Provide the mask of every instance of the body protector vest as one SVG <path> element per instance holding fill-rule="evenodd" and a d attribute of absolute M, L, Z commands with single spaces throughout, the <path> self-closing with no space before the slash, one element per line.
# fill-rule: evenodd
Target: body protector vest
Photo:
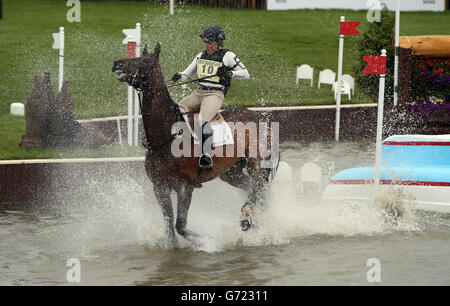
<path fill-rule="evenodd" d="M 214 76 L 217 72 L 218 68 L 223 65 L 223 58 L 225 54 L 230 50 L 226 49 L 218 49 L 216 52 L 210 55 L 205 50 L 197 61 L 197 72 L 198 78 L 204 78 L 202 77 L 212 76 L 211 78 L 207 78 L 201 81 L 203 83 L 209 83 L 214 86 L 215 85 L 223 85 L 223 89 L 225 95 L 230 86 L 230 82 L 225 82 L 224 80 L 220 80 L 219 76 Z M 231 67 L 229 68 L 233 69 L 236 67 Z"/>

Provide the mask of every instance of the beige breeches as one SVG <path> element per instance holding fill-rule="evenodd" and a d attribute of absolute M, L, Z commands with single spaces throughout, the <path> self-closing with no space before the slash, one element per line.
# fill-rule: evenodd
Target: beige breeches
<path fill-rule="evenodd" d="M 201 126 L 203 123 L 211 121 L 220 109 L 224 101 L 224 95 L 222 91 L 214 90 L 201 90 L 197 89 L 190 95 L 185 98 L 179 102 L 179 105 L 187 107 L 189 111 L 196 111 L 200 109 L 198 120 L 201 122 Z"/>

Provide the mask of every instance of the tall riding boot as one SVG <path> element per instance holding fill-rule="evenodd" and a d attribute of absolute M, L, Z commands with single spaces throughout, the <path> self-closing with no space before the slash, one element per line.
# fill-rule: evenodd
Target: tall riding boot
<path fill-rule="evenodd" d="M 206 168 L 212 168 L 213 166 L 212 153 L 212 139 L 207 140 L 212 136 L 211 129 L 211 125 L 207 122 L 205 122 L 202 126 L 202 154 L 199 159 L 199 167 L 203 169 Z M 206 145 L 204 144 L 208 141 L 210 142 Z"/>

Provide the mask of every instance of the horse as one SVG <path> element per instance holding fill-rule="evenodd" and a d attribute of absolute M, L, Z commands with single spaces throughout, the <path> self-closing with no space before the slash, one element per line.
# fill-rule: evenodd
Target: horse
<path fill-rule="evenodd" d="M 198 145 L 193 145 L 188 156 L 176 156 L 172 153 L 175 141 L 180 137 L 185 141 L 182 145 L 194 143 L 192 133 L 181 133 L 173 128 L 178 123 L 184 123 L 183 112 L 170 96 L 159 61 L 161 46 L 157 43 L 152 53 L 148 53 L 146 45 L 141 57 L 135 58 L 126 58 L 114 62 L 112 71 L 120 82 L 125 82 L 134 87 L 139 93 L 143 125 L 145 133 L 143 144 L 148 149 L 145 160 L 145 167 L 147 175 L 153 184 L 154 195 L 162 209 L 166 233 L 174 249 L 180 247 L 175 231 L 189 241 L 196 243 L 200 236 L 187 228 L 187 218 L 194 188 L 202 188 L 202 183 L 212 180 L 217 177 L 233 186 L 248 191 L 248 199 L 241 208 L 240 226 L 245 231 L 255 226 L 255 208 L 263 206 L 266 198 L 266 194 L 278 167 L 279 161 L 279 151 L 273 140 L 272 125 L 268 126 L 270 142 L 270 156 L 262 156 L 259 149 L 257 154 L 250 154 L 251 149 L 261 144 L 261 140 L 255 139 L 248 130 L 240 131 L 234 129 L 232 133 L 234 144 L 215 148 L 232 154 L 213 156 L 214 165 L 212 169 L 198 169 Z M 261 115 L 258 112 L 236 107 L 223 109 L 220 113 L 226 122 L 239 122 L 245 124 L 253 122 L 270 122 L 267 116 Z M 177 219 L 174 227 L 174 214 L 170 196 L 173 190 L 177 195 Z M 237 154 L 239 144 L 245 149 L 241 155 Z"/>

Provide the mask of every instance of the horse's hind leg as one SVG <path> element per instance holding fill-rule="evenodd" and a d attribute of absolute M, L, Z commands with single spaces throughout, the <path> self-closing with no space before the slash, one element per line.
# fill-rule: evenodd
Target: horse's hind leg
<path fill-rule="evenodd" d="M 256 163 L 249 163 L 247 170 L 252 179 L 251 182 L 252 182 L 248 200 L 241 209 L 241 220 L 240 222 L 242 230 L 246 231 L 252 227 L 254 223 L 255 215 L 255 209 L 257 205 L 261 208 L 264 208 L 266 201 L 268 190 L 269 190 L 273 171 L 276 171 L 276 169 L 270 168 L 262 168 Z"/>
<path fill-rule="evenodd" d="M 247 170 L 249 174 L 252 178 L 252 187 L 249 198 L 249 202 L 253 204 L 259 203 L 263 206 L 265 204 L 267 195 L 272 181 L 277 171 L 279 165 L 280 157 L 280 153 L 278 147 L 275 147 L 271 153 L 270 159 L 249 159 L 247 163 Z"/>
<path fill-rule="evenodd" d="M 226 182 L 234 187 L 242 189 L 247 191 L 250 190 L 251 184 L 251 177 L 243 172 L 243 171 L 246 166 L 246 161 L 245 159 L 241 159 L 226 172 L 221 175 L 220 174 L 220 179 Z"/>
<path fill-rule="evenodd" d="M 174 248 L 179 248 L 179 244 L 177 239 L 175 235 L 174 224 L 174 219 L 172 203 L 170 197 L 171 190 L 169 187 L 161 186 L 155 183 L 153 185 L 155 195 L 162 209 L 164 220 L 166 232 Z"/>
<path fill-rule="evenodd" d="M 183 185 L 177 192 L 177 215 L 176 228 L 177 232 L 185 238 L 194 243 L 199 236 L 191 231 L 186 229 L 188 213 L 189 208 L 191 203 L 193 190 L 193 186 L 187 185 Z"/>
<path fill-rule="evenodd" d="M 275 170 L 271 168 L 261 168 L 259 159 L 242 159 L 225 173 L 220 176 L 221 179 L 233 186 L 249 192 L 249 197 L 241 209 L 241 217 L 240 222 L 242 230 L 246 231 L 251 227 L 254 221 L 254 212 L 257 204 L 263 206 L 266 199 L 267 190 L 270 184 L 271 173 Z M 247 167 L 247 175 L 243 170 Z"/>
<path fill-rule="evenodd" d="M 249 201 L 252 203 L 258 203 L 262 206 L 265 204 L 266 200 L 267 193 L 270 186 L 270 181 L 271 169 L 258 169 L 257 171 L 253 171 L 250 167 L 249 172 L 253 179 L 252 183 L 252 187 L 249 196 Z"/>

